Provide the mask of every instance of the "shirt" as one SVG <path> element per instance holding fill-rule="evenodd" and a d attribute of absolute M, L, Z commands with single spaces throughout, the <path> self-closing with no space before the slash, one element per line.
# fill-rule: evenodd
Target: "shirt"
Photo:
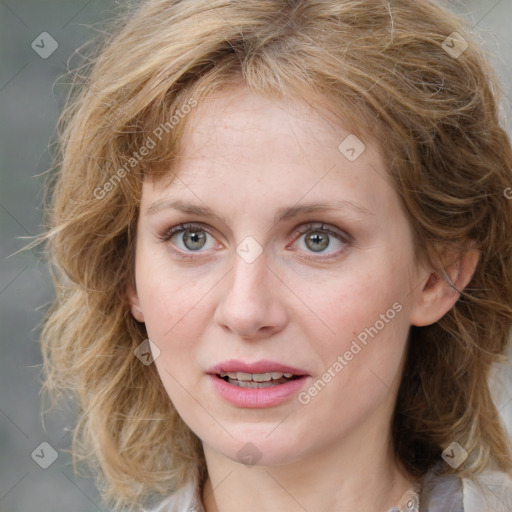
<path fill-rule="evenodd" d="M 512 512 L 512 479 L 505 473 L 490 471 L 486 471 L 477 477 L 476 481 L 450 476 L 438 476 L 436 467 L 423 477 L 418 509 L 417 504 L 404 505 L 400 508 L 395 507 L 385 512 Z M 200 493 L 200 488 L 197 478 L 192 478 L 188 484 L 168 498 L 163 501 L 155 508 L 144 512 L 205 512 Z"/>

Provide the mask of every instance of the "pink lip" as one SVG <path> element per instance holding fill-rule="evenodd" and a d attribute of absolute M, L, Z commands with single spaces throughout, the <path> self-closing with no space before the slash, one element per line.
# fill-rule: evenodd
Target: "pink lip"
<path fill-rule="evenodd" d="M 260 373 L 276 372 L 285 373 L 289 373 L 300 376 L 308 375 L 307 371 L 282 364 L 273 361 L 263 360 L 252 363 L 247 363 L 236 360 L 229 360 L 218 364 L 210 368 L 207 373 L 215 376 L 221 372 L 231 372 Z"/>
<path fill-rule="evenodd" d="M 225 400 L 235 406 L 245 408 L 259 408 L 270 407 L 278 405 L 297 394 L 310 378 L 309 376 L 304 376 L 288 382 L 271 387 L 263 388 L 244 388 L 233 385 L 227 382 L 216 375 L 208 375 L 213 389 Z"/>
<path fill-rule="evenodd" d="M 284 402 L 292 396 L 297 394 L 310 378 L 306 371 L 279 363 L 270 361 L 260 361 L 253 363 L 246 363 L 235 360 L 229 360 L 214 366 L 208 370 L 208 377 L 214 390 L 226 401 L 238 407 L 251 408 L 259 408 L 276 406 Z M 268 372 L 290 373 L 300 377 L 283 384 L 264 388 L 244 388 L 233 385 L 217 376 L 221 372 L 269 373 Z"/>

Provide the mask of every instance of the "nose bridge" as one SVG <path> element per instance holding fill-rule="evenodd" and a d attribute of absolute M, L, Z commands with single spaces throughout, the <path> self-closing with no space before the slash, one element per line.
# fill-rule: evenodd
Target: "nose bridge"
<path fill-rule="evenodd" d="M 265 286 L 268 280 L 269 269 L 267 267 L 267 262 L 266 255 L 262 253 L 252 260 L 246 258 L 237 251 L 233 263 L 233 271 L 230 281 L 229 292 L 235 294 L 240 299 L 252 298 L 255 300 L 261 299 L 261 294 L 265 295 Z"/>
<path fill-rule="evenodd" d="M 276 289 L 270 282 L 274 277 L 267 265 L 266 254 L 262 253 L 251 262 L 238 254 L 234 254 L 232 270 L 223 290 L 222 297 L 220 301 L 215 316 L 217 323 L 244 338 L 256 338 L 279 331 L 284 327 L 287 317 L 287 311 L 279 295 L 275 293 Z"/>

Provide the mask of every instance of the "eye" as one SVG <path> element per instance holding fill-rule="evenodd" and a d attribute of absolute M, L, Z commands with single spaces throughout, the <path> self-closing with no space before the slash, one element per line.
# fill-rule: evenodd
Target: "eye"
<path fill-rule="evenodd" d="M 329 258 L 341 253 L 351 242 L 350 236 L 342 232 L 326 226 L 322 223 L 309 223 L 297 229 L 295 234 L 299 236 L 295 243 L 299 242 L 299 249 L 304 252 L 317 254 L 322 258 Z M 157 237 L 163 242 L 169 242 L 174 246 L 181 257 L 186 258 L 191 258 L 198 257 L 201 253 L 215 248 L 218 243 L 213 236 L 203 226 L 196 224 L 179 224 L 168 229 Z"/>
<path fill-rule="evenodd" d="M 199 225 L 191 224 L 180 224 L 169 229 L 159 237 L 162 242 L 170 242 L 180 251 L 184 253 L 191 252 L 201 252 L 202 249 L 208 250 L 213 248 L 215 244 L 213 237 L 205 228 Z"/>
<path fill-rule="evenodd" d="M 333 254 L 339 254 L 351 241 L 350 237 L 346 234 L 328 227 L 321 223 L 316 223 L 303 226 L 297 230 L 297 234 L 301 235 L 298 239 L 301 249 L 307 252 L 311 252 L 322 255 L 322 257 L 332 257 Z M 333 250 L 326 253 L 330 256 L 323 256 L 328 248 Z"/>

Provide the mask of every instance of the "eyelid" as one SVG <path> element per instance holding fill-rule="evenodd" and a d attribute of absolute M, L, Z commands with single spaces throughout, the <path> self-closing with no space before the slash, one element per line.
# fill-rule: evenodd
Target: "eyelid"
<path fill-rule="evenodd" d="M 352 244 L 353 240 L 348 233 L 323 222 L 308 222 L 300 225 L 293 231 L 294 239 L 291 244 L 295 243 L 298 237 L 315 230 L 323 231 L 335 237 L 342 243 L 348 245 Z M 213 228 L 200 222 L 189 222 L 178 224 L 166 229 L 163 233 L 157 234 L 159 242 L 169 242 L 174 235 L 182 233 L 188 229 L 199 229 L 204 231 L 217 240 L 216 236 L 212 234 Z M 208 251 L 184 251 L 175 247 L 173 250 L 185 259 L 194 259 L 199 257 L 203 257 L 200 253 Z M 326 255 L 322 253 L 307 253 L 313 256 L 306 256 L 306 259 L 325 259 L 335 257 L 343 252 L 343 249 Z"/>
<path fill-rule="evenodd" d="M 169 241 L 171 237 L 178 233 L 182 233 L 188 229 L 199 229 L 204 231 L 214 238 L 218 238 L 211 232 L 215 230 L 209 226 L 205 225 L 201 223 L 189 222 L 184 223 L 180 223 L 166 229 L 162 233 L 157 233 L 157 237 L 160 242 L 165 242 Z"/>
<path fill-rule="evenodd" d="M 327 232 L 327 233 L 335 235 L 337 238 L 346 243 L 352 243 L 352 237 L 346 232 L 333 227 L 330 225 L 323 222 L 308 222 L 310 223 L 303 224 L 297 228 L 294 233 L 302 235 L 310 231 L 318 230 Z"/>

